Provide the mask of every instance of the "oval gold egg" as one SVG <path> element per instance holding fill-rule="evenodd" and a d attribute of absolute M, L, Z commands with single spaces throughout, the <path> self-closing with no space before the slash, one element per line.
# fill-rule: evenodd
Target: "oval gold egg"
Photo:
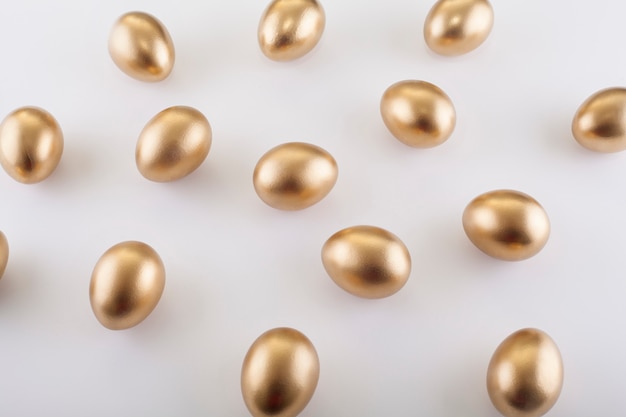
<path fill-rule="evenodd" d="M 319 41 L 323 33 L 325 25 L 325 15 L 323 9 L 317 0 L 273 0 L 265 11 L 260 21 L 258 31 L 258 41 L 263 54 L 274 61 L 289 61 L 302 57 L 313 49 Z"/>
<path fill-rule="evenodd" d="M 510 335 L 498 346 L 491 359 L 487 373 L 487 388 L 490 399 L 497 410 L 506 417 L 540 417 L 549 411 L 557 401 L 561 391 L 563 382 L 563 365 L 561 355 L 557 346 L 551 338 L 541 330 L 528 328 L 520 330 Z"/>
<path fill-rule="evenodd" d="M 451 136 L 456 124 L 456 112 L 451 100 L 439 87 L 425 81 L 405 80 L 394 84 L 387 89 L 383 95 L 380 105 L 380 110 L 384 123 L 393 136 L 405 144 L 417 148 L 427 148 L 439 145 L 446 141 Z"/>
<path fill-rule="evenodd" d="M 572 122 L 572 133 L 577 142 L 584 147 L 593 151 L 609 153 L 622 151 L 626 149 L 626 88 L 609 88 L 595 93 L 584 102 L 577 111 Z"/>
<path fill-rule="evenodd" d="M 26 184 L 32 184 L 40 182 L 49 177 L 57 167 L 62 156 L 64 145 L 63 135 L 60 126 L 51 114 L 41 108 L 33 107 L 22 107 L 9 114 L 0 125 L 0 163 L 5 171 L 16 181 Z"/>
<path fill-rule="evenodd" d="M 322 260 L 325 270 L 337 285 L 353 295 L 371 299 L 388 297 L 401 289 L 406 283 L 409 277 L 411 269 L 411 258 L 408 250 L 402 241 L 395 235 L 381 228 L 370 226 L 354 226 L 340 231 L 331 236 L 325 243 L 322 249 Z"/>
<path fill-rule="evenodd" d="M 264 333 L 252 344 L 245 357 L 242 368 L 241 377 L 241 388 L 245 404 L 253 417 L 295 417 L 304 409 L 311 399 L 315 391 L 319 377 L 320 367 L 317 353 L 313 345 L 307 337 L 297 330 L 289 328 L 275 328 Z"/>
<path fill-rule="evenodd" d="M 492 30 L 494 18 L 493 8 L 488 0 L 439 0 L 432 8 L 427 16 L 424 26 L 424 34 L 425 40 L 430 49 L 441 55 L 450 56 L 465 54 L 479 47 L 487 38 Z"/>
<path fill-rule="evenodd" d="M 92 274 L 89 293 L 91 305 L 94 313 L 99 322 L 105 327 L 112 330 L 128 329 L 142 322 L 153 310 L 160 300 L 165 284 L 165 269 L 161 259 L 154 249 L 145 243 L 134 241 L 126 241 L 113 246 L 102 255 L 95 266 Z"/>
<path fill-rule="evenodd" d="M 546 245 L 550 232 L 550 224 L 549 219 L 543 207 L 534 199 L 526 194 L 511 190 L 497 190 L 480 195 L 470 202 L 463 213 L 463 225 L 465 232 L 474 245 L 486 254 L 499 259 L 510 261 L 517 261 L 529 258 L 538 253 Z"/>
<path fill-rule="evenodd" d="M 4 233 L 0 232 L 0 277 L 1 279 L 6 269 L 8 263 L 9 253 L 9 248 L 7 239 Z"/>
<path fill-rule="evenodd" d="M 283 144 L 271 149 L 261 157 L 256 166 L 253 175 L 253 182 L 256 193 L 268 205 L 275 208 L 285 210 L 298 210 L 306 208 L 322 200 L 332 189 L 337 181 L 338 173 L 337 163 L 329 153 L 320 147 L 311 144 L 298 142 L 292 142 Z"/>
<path fill-rule="evenodd" d="M 188 175 L 198 168 L 208 155 L 212 141 L 212 132 L 210 124 L 203 114 L 194 108 L 183 106 L 175 106 L 163 110 L 151 119 L 144 128 L 139 137 L 136 148 L 135 158 L 138 169 L 145 178 L 158 182 L 165 182 L 177 180 Z"/>
<path fill-rule="evenodd" d="M 152 82 L 161 81 L 169 76 L 173 68 L 175 60 L 174 46 L 169 33 L 163 24 L 154 16 L 141 12 L 130 12 L 121 16 L 114 24 L 109 36 L 108 47 L 110 55 L 116 65 L 125 73 L 131 77 L 143 81 Z"/>

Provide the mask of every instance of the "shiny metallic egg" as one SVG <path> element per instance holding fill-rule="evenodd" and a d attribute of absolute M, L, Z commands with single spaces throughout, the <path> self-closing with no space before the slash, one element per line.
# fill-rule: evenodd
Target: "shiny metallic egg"
<path fill-rule="evenodd" d="M 498 190 L 482 194 L 470 202 L 464 211 L 462 221 L 465 232 L 473 244 L 486 254 L 499 259 L 510 261 L 517 261 L 529 258 L 538 253 L 546 245 L 550 232 L 550 223 L 544 208 L 534 199 L 526 194 L 512 190 Z"/>
<path fill-rule="evenodd" d="M 342 230 L 334 234 L 327 240 L 322 249 L 322 262 L 327 273 L 337 285 L 346 291 L 359 297 L 372 299 L 388 297 L 401 289 L 408 280 L 411 269 L 411 258 L 408 250 L 404 244 L 398 237 L 384 229 L 372 226 L 354 226 Z"/>
<path fill-rule="evenodd" d="M 487 389 L 490 399 L 497 410 L 506 417 L 540 417 L 549 411 L 554 405 L 558 399 L 563 385 L 563 365 L 561 355 L 557 346 L 551 338 L 541 330 L 528 328 L 517 331 L 506 338 L 497 348 L 492 357 L 488 367 L 487 376 Z"/>
<path fill-rule="evenodd" d="M 16 181 L 26 184 L 32 184 L 40 182 L 49 177 L 57 167 L 61 159 L 64 147 L 63 134 L 59 125 L 52 115 L 43 109 L 36 107 L 22 107 L 9 114 L 0 125 L 0 164 L 7 173 Z"/>
<path fill-rule="evenodd" d="M 626 149 L 626 88 L 609 88 L 595 93 L 584 102 L 577 111 L 572 122 L 572 133 L 577 142 L 584 147 L 592 151 L 609 153 L 622 151 Z"/>
<path fill-rule="evenodd" d="M 322 7 L 317 0 L 273 0 L 265 11 L 259 24 L 258 33 L 258 41 L 263 54 L 274 61 L 289 61 L 302 57 L 312 50 L 318 43 L 323 33 L 325 25 L 325 15 Z"/>
<path fill-rule="evenodd" d="M 89 291 L 91 306 L 96 317 L 103 326 L 112 330 L 128 329 L 142 322 L 153 310 L 159 302 L 165 286 L 165 269 L 162 261 L 158 254 L 147 244 L 135 241 L 127 241 L 115 245 L 106 251 L 97 262 L 92 273 Z"/>
<path fill-rule="evenodd" d="M 198 168 L 208 155 L 212 141 L 212 132 L 210 124 L 203 114 L 194 108 L 183 106 L 175 106 L 166 109 L 157 114 L 149 121 L 140 134 L 136 148 L 135 157 L 138 170 L 147 179 L 158 182 L 166 182 L 180 179 L 188 175 Z"/>
<path fill-rule="evenodd" d="M 9 253 L 9 248 L 7 239 L 4 233 L 0 232 L 0 277 L 1 279 L 6 269 L 8 263 Z"/>
<path fill-rule="evenodd" d="M 161 81 L 169 76 L 173 68 L 175 60 L 175 52 L 173 42 L 165 26 L 154 16 L 141 12 L 130 12 L 121 16 L 114 24 L 109 36 L 108 47 L 110 55 L 115 64 L 125 73 L 131 77 L 141 81 L 152 82 Z"/>
<path fill-rule="evenodd" d="M 431 8 L 424 25 L 424 37 L 429 48 L 440 55 L 451 56 L 465 54 L 479 47 L 487 38 L 492 30 L 494 18 L 493 8 L 488 0 L 440 0 Z"/>
<path fill-rule="evenodd" d="M 456 124 L 456 112 L 451 100 L 439 87 L 425 81 L 408 80 L 394 83 L 384 92 L 380 105 L 380 110 L 384 124 L 395 138 L 409 146 L 419 148 L 429 148 L 442 144 L 451 136 Z"/>
<path fill-rule="evenodd" d="M 299 331 L 289 328 L 275 328 L 264 333 L 252 344 L 247 353 L 244 360 L 241 373 L 241 388 L 245 404 L 253 417 L 295 417 L 304 409 L 311 399 L 315 391 L 319 379 L 320 367 L 317 353 L 311 341 Z"/>
<path fill-rule="evenodd" d="M 306 208 L 322 200 L 332 189 L 337 181 L 338 173 L 337 163 L 329 153 L 320 147 L 311 144 L 299 142 L 292 142 L 280 145 L 270 150 L 261 157 L 256 166 L 253 175 L 253 185 L 258 196 L 268 205 L 275 208 L 285 210 L 298 210 Z"/>

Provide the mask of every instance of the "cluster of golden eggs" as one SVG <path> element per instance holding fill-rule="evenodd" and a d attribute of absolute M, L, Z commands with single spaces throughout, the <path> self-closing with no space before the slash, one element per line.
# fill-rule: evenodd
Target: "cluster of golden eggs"
<path fill-rule="evenodd" d="M 319 360 L 312 342 L 296 329 L 278 328 L 265 332 L 251 346 L 242 365 L 241 387 L 245 403 L 253 417 L 293 417 L 300 413 L 311 399 L 319 378 Z M 509 336 L 497 347 L 487 370 L 487 389 L 494 406 L 506 417 L 537 417 L 546 413 L 558 399 L 563 379 L 563 366 L 558 348 L 548 335 L 537 329 L 522 329 Z M 90 299 L 94 314 L 103 326 L 115 330 L 131 328 L 145 319 L 158 304 L 165 286 L 165 266 L 155 250 L 143 242 L 126 241 L 109 248 L 97 262 L 91 276 Z M 360 297 L 373 299 L 391 296 L 405 286 L 411 271 L 411 254 L 399 237 L 388 231 L 374 226 L 354 226 L 336 232 L 323 245 L 321 251 L 322 264 L 330 277 L 343 290 Z M 544 247 L 550 234 L 550 223 L 544 208 L 530 196 L 515 190 L 496 190 L 478 196 L 466 206 L 461 223 L 470 241 L 484 253 L 500 260 L 519 261 L 532 257 Z M 260 158 L 253 172 L 253 186 L 261 200 L 275 209 L 300 211 L 317 203 L 330 193 L 338 178 L 338 164 L 328 151 L 310 143 L 290 142 L 271 149 Z M 155 115 L 139 134 L 136 147 L 136 169 L 149 181 L 164 182 L 179 180 L 196 170 L 209 154 L 213 134 L 208 120 L 199 110 L 184 106 L 173 106 Z M 428 148 L 442 144 L 453 134 L 457 116 L 452 101 L 441 88 L 425 81 L 409 80 L 395 83 L 385 91 L 380 102 L 381 117 L 390 134 L 409 147 Z M 38 183 L 53 174 L 63 154 L 63 134 L 56 119 L 40 107 L 22 107 L 9 114 L 0 125 L 0 164 L 11 177 L 24 184 Z M 150 14 L 133 11 L 118 18 L 110 33 L 108 48 L 112 60 L 126 74 L 141 81 L 154 82 L 168 78 L 176 61 L 173 40 L 164 25 Z M 262 16 L 258 30 L 258 40 L 262 53 L 274 62 L 298 59 L 314 49 L 324 32 L 325 12 L 317 0 L 273 0 Z M 430 50 L 446 56 L 465 54 L 479 47 L 487 38 L 493 26 L 493 10 L 488 0 L 439 0 L 432 8 L 424 23 L 424 39 Z M 596 92 L 581 105 L 573 118 L 572 131 L 575 140 L 586 148 L 603 153 L 626 150 L 626 88 L 612 88 Z M 6 236 L 0 232 L 0 278 L 7 266 L 9 251 Z"/>

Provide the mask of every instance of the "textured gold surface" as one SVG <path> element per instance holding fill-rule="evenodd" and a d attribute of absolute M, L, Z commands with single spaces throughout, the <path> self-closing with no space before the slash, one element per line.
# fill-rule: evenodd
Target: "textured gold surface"
<path fill-rule="evenodd" d="M 260 21 L 258 31 L 258 41 L 261 49 L 265 56 L 275 61 L 288 61 L 302 57 L 314 48 L 319 41 L 323 33 L 325 25 L 325 14 L 320 4 L 315 0 L 274 0 L 266 9 Z"/>
<path fill-rule="evenodd" d="M 490 256 L 504 260 L 515 261 L 526 259 L 535 255 L 546 245 L 550 232 L 550 222 L 544 209 L 535 199 L 521 192 L 510 190 L 497 190 L 480 195 L 470 202 L 463 214 L 463 227 L 470 240 L 482 251 Z"/>
<path fill-rule="evenodd" d="M 609 88 L 595 93 L 584 102 L 575 114 L 572 125 L 572 132 L 577 142 L 588 149 L 599 152 L 618 152 L 626 149 L 626 88 Z"/>
<path fill-rule="evenodd" d="M 327 240 L 322 249 L 322 260 L 324 267 L 329 275 L 341 288 L 354 295 L 365 298 L 382 298 L 392 295 L 401 289 L 408 280 L 411 269 L 411 258 L 408 250 L 402 241 L 395 235 L 381 228 L 370 226 L 355 226 L 338 231 Z"/>
<path fill-rule="evenodd" d="M 165 284 L 165 268 L 159 256 L 151 247 L 144 243 L 135 241 L 128 241 L 117 244 L 106 251 L 97 262 L 92 274 L 90 286 L 90 302 L 95 315 L 102 325 L 112 330 L 117 330 L 130 328 L 140 323 L 153 311 L 161 297 Z"/>
<path fill-rule="evenodd" d="M 487 373 L 487 388 L 490 399 L 498 411 L 507 417 L 538 417 L 543 415 L 551 409 L 558 399 L 563 383 L 563 367 L 561 355 L 558 348 L 552 339 L 543 331 L 536 329 L 522 329 L 510 335 L 498 346 L 491 359 Z"/>
<path fill-rule="evenodd" d="M 143 176 L 151 181 L 162 182 L 173 181 L 185 177 L 198 168 L 208 155 L 212 140 L 212 132 L 210 124 L 203 114 L 194 108 L 182 106 L 175 106 L 166 109 L 154 116 L 146 125 L 140 135 L 137 143 L 135 157 L 138 169 Z"/>
<path fill-rule="evenodd" d="M 130 12 L 121 16 L 115 23 L 109 35 L 108 47 L 110 55 L 116 65 L 126 74 L 141 81 L 154 82 L 163 80 L 169 76 L 173 68 L 175 60 L 174 46 L 171 37 L 164 25 L 156 18 L 146 13 L 140 12 Z"/>
<path fill-rule="evenodd" d="M 34 107 L 22 107 L 9 114 L 0 125 L 0 163 L 6 172 L 18 182 L 29 184 L 37 183 L 49 177 L 56 168 L 62 156 L 64 145 L 63 134 L 59 125 L 52 115 L 40 108 Z"/>
<path fill-rule="evenodd" d="M 399 140 L 407 145 L 418 148 L 427 148 L 436 146 L 447 140 L 453 132 L 456 122 L 456 112 L 450 99 L 441 89 L 434 85 L 424 81 L 407 80 L 396 83 L 389 87 L 383 95 L 380 105 L 380 109 L 383 120 L 390 132 Z"/>
<path fill-rule="evenodd" d="M 271 207 L 284 210 L 299 210 L 310 206 L 320 201 L 331 191 L 337 180 L 338 174 L 337 164 L 333 157 L 325 150 L 312 144 L 296 142 L 282 144 L 271 149 L 261 157 L 256 166 L 253 175 L 253 182 L 255 190 L 259 197 Z"/>
<path fill-rule="evenodd" d="M 494 17 L 492 6 L 487 0 L 440 0 L 431 8 L 424 25 L 424 35 L 427 45 L 435 52 L 442 55 L 451 56 L 464 54 L 477 48 L 487 39 L 492 29 Z"/>
<path fill-rule="evenodd" d="M 9 255 L 9 248 L 7 239 L 4 233 L 0 232 L 0 278 L 2 278 L 7 266 Z"/>
<path fill-rule="evenodd" d="M 295 417 L 306 407 L 313 395 L 318 383 L 320 368 L 317 352 L 308 338 L 297 330 L 288 328 L 275 328 L 264 333 L 254 342 L 248 351 L 243 363 L 241 377 L 241 387 L 244 400 L 251 414 L 255 417 Z"/>

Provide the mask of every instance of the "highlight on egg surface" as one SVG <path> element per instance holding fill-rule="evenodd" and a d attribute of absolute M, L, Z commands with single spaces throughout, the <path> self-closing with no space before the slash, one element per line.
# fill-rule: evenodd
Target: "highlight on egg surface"
<path fill-rule="evenodd" d="M 323 8 L 317 0 L 273 0 L 265 11 L 260 21 L 258 31 L 258 41 L 263 54 L 274 61 L 289 61 L 302 57 L 312 50 L 318 43 L 323 33 L 325 25 L 325 16 Z"/>
<path fill-rule="evenodd" d="M 578 109 L 573 119 L 572 126 L 572 133 L 577 142 L 584 147 L 592 151 L 608 153 L 626 150 L 626 88 L 617 87 L 602 90 L 595 93 L 586 100 Z"/>
<path fill-rule="evenodd" d="M 408 250 L 404 244 L 397 236 L 386 230 L 378 227 L 361 225 L 347 228 L 332 235 L 325 243 L 322 249 L 322 260 L 324 267 L 328 274 L 337 285 L 346 291 L 359 297 L 373 299 L 387 297 L 396 293 L 405 285 L 409 277 L 411 269 L 411 258 Z"/>
<path fill-rule="evenodd" d="M 497 190 L 482 194 L 470 202 L 464 211 L 462 221 L 465 232 L 472 243 L 483 252 L 495 258 L 510 261 L 520 261 L 531 257 L 538 253 L 546 244 L 550 233 L 550 224 L 549 219 L 543 207 L 533 198 L 526 194 L 512 190 Z"/>
<path fill-rule="evenodd" d="M 61 159 L 64 147 L 64 139 L 60 126 L 53 116 L 45 110 L 37 107 L 21 107 L 10 113 L 0 124 L 0 164 L 7 173 L 16 181 L 26 184 L 32 184 L 40 182 L 49 177 L 57 167 Z"/>
<path fill-rule="evenodd" d="M 106 251 L 97 262 L 92 273 L 89 292 L 91 306 L 96 317 L 103 326 L 112 330 L 128 329 L 142 322 L 153 310 L 159 302 L 165 286 L 165 268 L 161 259 L 155 250 L 145 243 L 136 241 L 127 241 L 115 245 Z"/>
<path fill-rule="evenodd" d="M 9 247 L 7 239 L 4 233 L 0 232 L 0 277 L 1 279 L 5 271 L 8 263 L 9 253 Z"/>
<path fill-rule="evenodd" d="M 243 362 L 241 374 L 241 388 L 244 401 L 249 411 L 253 417 L 295 417 L 304 409 L 311 399 L 315 391 L 319 379 L 320 367 L 318 355 L 311 341 L 303 334 L 297 330 L 290 328 L 275 328 L 264 333 L 258 337 L 249 349 Z"/>
<path fill-rule="evenodd" d="M 188 175 L 197 169 L 207 157 L 212 143 L 212 131 L 209 122 L 201 112 L 191 107 L 183 106 L 173 106 L 158 113 L 146 124 L 139 137 L 136 148 L 135 156 L 137 168 L 144 177 L 154 182 L 166 182 L 180 179 Z"/>
<path fill-rule="evenodd" d="M 447 140 L 453 132 L 456 124 L 456 112 L 451 100 L 439 87 L 425 81 L 405 80 L 396 83 L 389 87 L 383 94 L 380 105 L 380 112 L 385 125 L 394 137 L 409 146 L 419 148 L 430 148 L 441 144 Z"/>
<path fill-rule="evenodd" d="M 158 19 L 151 15 L 143 12 L 130 12 L 121 16 L 114 24 L 109 35 L 108 46 L 109 54 L 116 65 L 125 73 L 135 79 L 148 82 L 161 81 L 169 76 L 173 68 L 175 60 L 175 54 L 174 45 L 169 33 L 163 24 Z"/>
<path fill-rule="evenodd" d="M 557 401 L 561 392 L 563 383 L 563 365 L 560 351 L 549 335 L 539 329 L 527 328 L 515 332 L 506 338 L 496 349 L 489 363 L 487 374 L 487 390 L 492 403 L 499 412 L 506 417 L 540 417 L 549 411 Z"/>
<path fill-rule="evenodd" d="M 493 9 L 488 0 L 439 0 L 434 5 L 427 16 L 424 26 L 424 38 L 429 48 L 440 55 L 453 56 L 467 53 L 477 48 L 488 38 L 493 26 L 494 16 Z"/>
<path fill-rule="evenodd" d="M 283 210 L 300 210 L 314 205 L 328 195 L 336 183 L 338 175 L 338 168 L 335 159 L 325 150 L 312 144 L 299 142 L 290 142 L 274 147 L 262 156 L 256 165 L 253 175 L 253 185 L 258 196 L 271 207 Z"/>

